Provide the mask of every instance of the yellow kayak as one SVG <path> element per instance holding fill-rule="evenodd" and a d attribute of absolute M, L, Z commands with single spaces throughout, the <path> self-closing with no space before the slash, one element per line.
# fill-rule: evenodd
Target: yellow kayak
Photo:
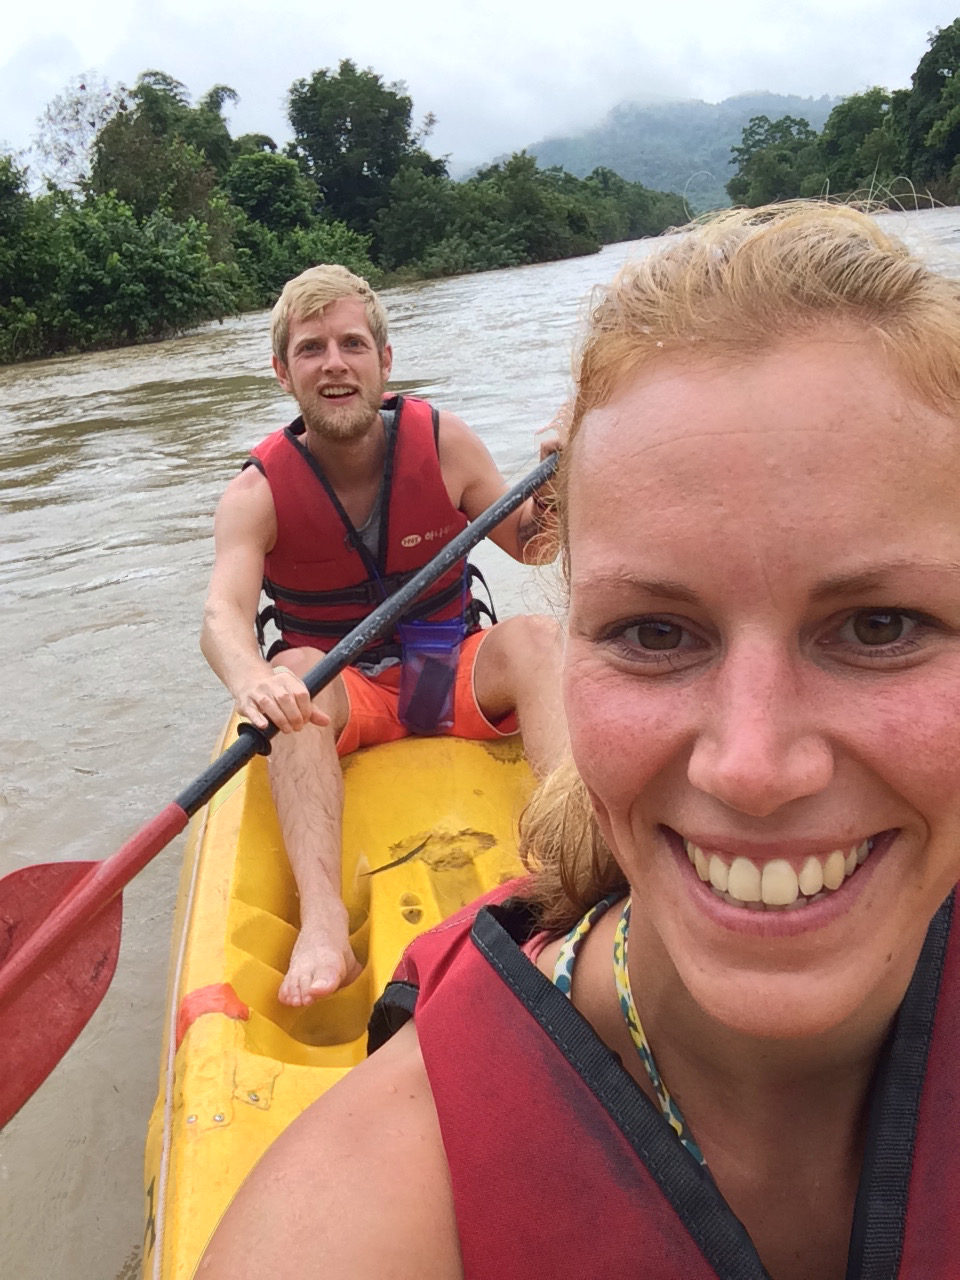
<path fill-rule="evenodd" d="M 366 1020 L 404 948 L 417 934 L 520 871 L 515 838 L 517 819 L 534 783 L 517 738 L 484 743 L 445 738 L 413 738 L 360 751 L 344 760 L 343 892 L 349 911 L 353 947 L 364 968 L 361 977 L 332 997 L 302 1010 L 285 1007 L 275 998 L 298 928 L 298 902 L 271 799 L 265 761 L 256 757 L 195 816 L 183 867 L 174 931 L 160 1081 L 146 1141 L 144 1280 L 190 1280 L 208 1239 L 237 1187 L 271 1141 L 304 1109 L 366 1055 Z M 234 721 L 225 730 L 218 752 L 235 739 Z"/>

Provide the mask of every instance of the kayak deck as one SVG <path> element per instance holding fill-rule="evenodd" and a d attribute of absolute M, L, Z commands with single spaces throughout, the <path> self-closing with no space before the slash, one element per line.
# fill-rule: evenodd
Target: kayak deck
<path fill-rule="evenodd" d="M 367 1019 L 405 947 L 416 935 L 522 870 L 516 848 L 516 821 L 534 783 L 517 738 L 482 743 L 450 738 L 411 738 L 357 752 L 342 761 L 345 790 L 342 881 L 354 950 L 364 969 L 359 979 L 334 995 L 300 1010 L 283 1006 L 275 997 L 297 934 L 299 905 L 270 793 L 265 760 L 255 758 L 196 816 L 185 856 L 174 930 L 160 1085 L 148 1131 L 145 1164 L 146 1227 L 142 1276 L 151 1280 L 188 1280 L 232 1195 L 265 1148 L 296 1116 L 365 1056 Z M 229 723 L 219 749 L 232 741 L 236 722 Z"/>

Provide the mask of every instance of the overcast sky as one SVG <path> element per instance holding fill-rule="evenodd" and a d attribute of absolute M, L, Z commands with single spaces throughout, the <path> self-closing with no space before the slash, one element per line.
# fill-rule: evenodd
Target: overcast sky
<path fill-rule="evenodd" d="M 654 4 L 636 0 L 474 0 L 363 0 L 345 5 L 316 0 L 48 0 L 38 9 L 23 0 L 8 0 L 0 34 L 0 145 L 18 152 L 30 146 L 42 108 L 76 76 L 94 69 L 112 82 L 132 83 L 144 69 L 161 69 L 184 83 L 195 99 L 218 82 L 235 88 L 241 101 L 227 113 L 232 134 L 263 131 L 282 144 L 290 138 L 284 106 L 291 82 L 347 57 L 392 81 L 403 80 L 413 98 L 416 121 L 433 111 L 438 123 L 427 147 L 458 171 L 551 135 L 587 128 L 619 102 L 652 96 L 714 100 L 757 89 L 805 95 L 845 95 L 878 84 L 905 88 L 932 31 L 960 16 L 959 0 L 801 0 L 775 5 L 768 0 L 699 0 Z"/>

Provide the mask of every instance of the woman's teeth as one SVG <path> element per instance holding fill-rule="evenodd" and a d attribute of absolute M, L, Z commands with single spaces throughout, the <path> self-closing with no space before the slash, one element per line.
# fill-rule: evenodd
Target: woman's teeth
<path fill-rule="evenodd" d="M 700 879 L 709 885 L 718 896 L 732 905 L 754 909 L 794 909 L 808 905 L 825 896 L 824 892 L 838 889 L 866 859 L 873 847 L 873 839 L 867 839 L 847 849 L 839 848 L 820 856 L 809 855 L 797 870 L 785 859 L 776 859 L 760 864 L 740 855 L 728 862 L 717 854 L 706 854 L 700 847 L 685 839 L 683 846 Z"/>

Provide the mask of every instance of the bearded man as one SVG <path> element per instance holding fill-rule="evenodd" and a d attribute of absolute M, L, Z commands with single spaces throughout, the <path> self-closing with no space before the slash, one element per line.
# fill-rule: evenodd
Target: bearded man
<path fill-rule="evenodd" d="M 300 901 L 300 930 L 278 998 L 291 1006 L 307 1005 L 359 976 L 340 892 L 341 755 L 418 731 L 487 739 L 520 731 L 530 763 L 541 774 L 557 762 L 567 745 L 558 691 L 559 639 L 555 622 L 542 616 L 518 616 L 481 630 L 479 602 L 473 600 L 465 567 L 450 570 L 417 602 L 407 620 L 441 624 L 454 634 L 448 692 L 428 688 L 406 702 L 402 686 L 406 652 L 397 633 L 371 646 L 311 701 L 302 677 L 333 645 L 506 491 L 507 486 L 481 440 L 457 417 L 410 396 L 384 396 L 392 364 L 384 306 L 365 280 L 336 265 L 320 265 L 287 282 L 272 313 L 273 368 L 280 383 L 298 402 L 300 417 L 262 442 L 223 494 L 215 518 L 215 558 L 200 637 L 203 654 L 234 698 L 238 714 L 262 729 L 270 721 L 279 729 L 270 758 L 271 787 Z M 489 536 L 515 559 L 528 562 L 544 544 L 545 501 L 538 493 L 501 522 Z M 263 625 L 274 621 L 281 639 L 263 656 Z M 262 588 L 273 602 L 259 613 Z"/>

